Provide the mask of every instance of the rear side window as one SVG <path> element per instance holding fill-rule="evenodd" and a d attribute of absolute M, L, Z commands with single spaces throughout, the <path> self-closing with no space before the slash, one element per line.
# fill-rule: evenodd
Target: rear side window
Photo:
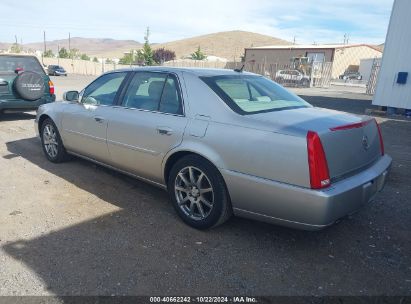
<path fill-rule="evenodd" d="M 260 76 L 246 75 L 223 75 L 225 76 L 204 77 L 200 77 L 214 92 L 236 112 L 243 115 L 297 108 L 310 107 L 312 106 L 296 95 L 288 91 L 272 81 Z"/>
<path fill-rule="evenodd" d="M 14 73 L 16 69 L 21 69 L 24 71 L 31 71 L 36 72 L 44 75 L 44 71 L 37 58 L 36 57 L 24 56 L 0 56 L 0 72 L 12 72 Z"/>
<path fill-rule="evenodd" d="M 136 73 L 131 82 L 124 97 L 122 105 L 129 108 L 134 108 L 152 111 L 157 111 L 172 114 L 182 114 L 182 105 L 177 83 L 176 76 L 166 73 L 142 72 Z"/>

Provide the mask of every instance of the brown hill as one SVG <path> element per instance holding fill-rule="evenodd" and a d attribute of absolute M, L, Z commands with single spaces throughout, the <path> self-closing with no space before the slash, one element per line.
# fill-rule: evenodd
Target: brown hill
<path fill-rule="evenodd" d="M 186 57 L 193 53 L 200 46 L 202 51 L 206 54 L 220 57 L 228 59 L 230 61 L 234 60 L 234 58 L 238 61 L 240 57 L 244 54 L 244 48 L 254 46 L 281 45 L 288 45 L 290 42 L 273 37 L 251 32 L 241 31 L 229 31 L 227 32 L 222 32 L 204 35 L 155 45 L 153 48 L 159 48 L 163 47 L 175 51 L 178 59 L 184 57 Z"/>
<path fill-rule="evenodd" d="M 101 39 L 97 38 L 88 38 L 72 37 L 70 44 L 71 48 L 77 48 L 81 53 L 85 53 L 92 57 L 96 56 L 97 57 L 112 58 L 117 57 L 121 58 L 125 52 L 129 51 L 132 49 L 137 49 L 141 48 L 142 44 L 136 41 L 130 40 L 119 40 L 104 38 Z M 57 40 L 46 42 L 47 49 L 51 49 L 53 53 L 57 53 L 58 46 L 68 49 L 69 43 L 68 39 L 63 39 L 61 40 Z M 24 47 L 26 49 L 43 50 L 44 47 L 42 42 L 37 43 L 33 43 L 25 44 Z"/>
<path fill-rule="evenodd" d="M 10 48 L 11 44 L 9 43 L 4 43 L 0 42 L 0 50 L 8 50 L 6 49 Z"/>
<path fill-rule="evenodd" d="M 205 54 L 225 58 L 230 61 L 234 60 L 239 60 L 244 53 L 244 48 L 254 46 L 279 45 L 290 44 L 290 42 L 273 37 L 245 31 L 228 31 L 199 36 L 160 44 L 151 44 L 154 49 L 162 47 L 175 51 L 177 58 L 187 57 L 195 51 L 199 45 Z M 91 57 L 117 58 L 121 58 L 125 52 L 142 48 L 142 43 L 131 40 L 123 40 L 73 37 L 71 40 L 71 48 L 77 48 L 81 53 L 85 53 Z M 63 39 L 46 42 L 47 49 L 51 49 L 56 55 L 58 47 L 68 49 L 68 39 Z M 43 42 L 24 44 L 24 50 L 44 50 Z M 4 44 L 0 43 L 0 49 L 6 49 L 12 44 Z"/>

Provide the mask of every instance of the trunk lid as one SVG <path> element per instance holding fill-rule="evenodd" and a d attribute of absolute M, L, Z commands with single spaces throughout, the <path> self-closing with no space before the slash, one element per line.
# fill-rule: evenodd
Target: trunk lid
<path fill-rule="evenodd" d="M 337 111 L 318 108 L 303 108 L 298 109 L 256 114 L 247 117 L 255 123 L 258 123 L 273 131 L 296 136 L 306 136 L 309 131 L 315 131 L 319 136 L 323 146 L 328 165 L 331 181 L 335 181 L 359 172 L 373 163 L 381 157 L 381 148 L 378 128 L 374 119 L 364 116 L 358 116 Z"/>
<path fill-rule="evenodd" d="M 337 126 L 319 134 L 326 155 L 331 181 L 335 181 L 356 173 L 367 167 L 380 158 L 382 154 L 378 129 L 375 119 L 368 118 L 361 122 L 347 125 Z"/>

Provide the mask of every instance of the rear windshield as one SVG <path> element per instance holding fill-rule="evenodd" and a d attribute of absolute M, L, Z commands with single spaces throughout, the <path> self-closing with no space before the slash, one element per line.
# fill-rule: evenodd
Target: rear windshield
<path fill-rule="evenodd" d="M 274 82 L 261 76 L 245 75 L 229 75 L 209 77 L 200 77 L 207 85 L 235 111 L 240 114 L 252 114 L 298 108 L 311 107 L 311 105 L 296 95 L 290 92 Z"/>
<path fill-rule="evenodd" d="M 19 68 L 23 70 L 24 71 L 33 71 L 39 73 L 44 74 L 44 71 L 36 57 L 11 56 L 0 56 L 0 72 L 15 72 L 15 70 Z"/>

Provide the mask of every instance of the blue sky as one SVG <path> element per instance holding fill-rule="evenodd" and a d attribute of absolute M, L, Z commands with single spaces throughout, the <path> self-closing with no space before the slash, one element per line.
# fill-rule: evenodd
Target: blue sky
<path fill-rule="evenodd" d="M 143 41 L 145 28 L 149 26 L 151 30 L 150 42 L 165 42 L 215 32 L 234 30 L 245 30 L 269 35 L 291 41 L 295 38 L 297 43 L 342 43 L 345 33 L 349 34 L 350 43 L 384 43 L 393 0 L 275 0 L 205 0 L 201 1 L 185 0 L 158 0 L 148 1 L 118 0 L 114 1 L 80 0 L 44 0 L 40 1 L 24 0 L 1 0 L 0 5 L 0 42 L 13 42 L 15 34 L 22 43 L 42 41 L 44 29 L 48 40 L 67 38 L 69 31 L 73 37 L 129 39 Z"/>

